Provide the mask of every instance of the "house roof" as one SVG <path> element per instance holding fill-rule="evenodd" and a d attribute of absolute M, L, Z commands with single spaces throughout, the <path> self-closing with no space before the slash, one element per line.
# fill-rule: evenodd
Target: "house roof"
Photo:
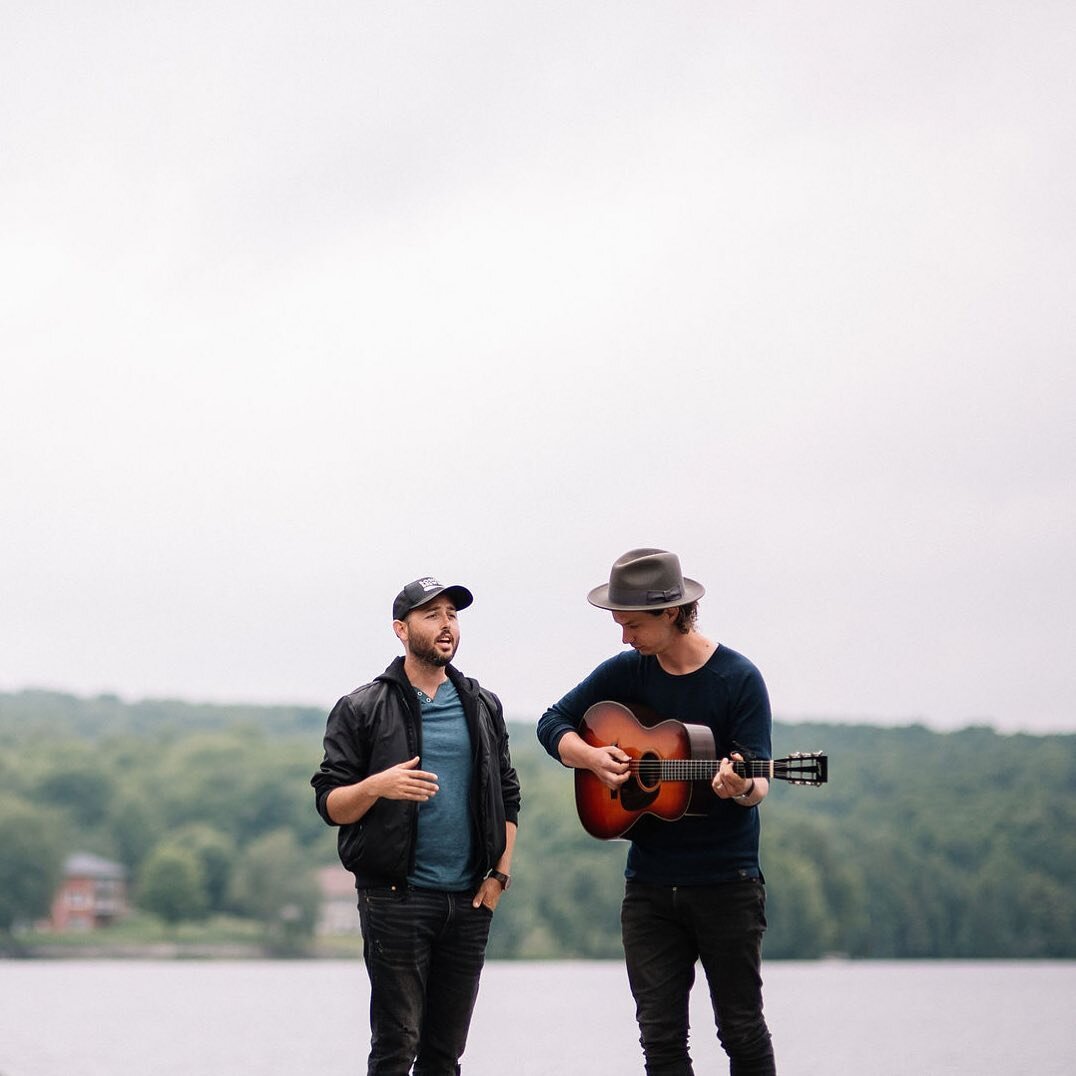
<path fill-rule="evenodd" d="M 127 870 L 123 865 L 103 858 L 90 853 L 81 852 L 73 854 L 66 859 L 64 866 L 64 876 L 69 879 L 78 877 L 85 878 L 116 880 L 126 878 Z"/>
<path fill-rule="evenodd" d="M 355 900 L 355 879 L 352 874 L 340 866 L 328 866 L 318 869 L 317 874 L 318 882 L 323 899 L 344 899 Z"/>

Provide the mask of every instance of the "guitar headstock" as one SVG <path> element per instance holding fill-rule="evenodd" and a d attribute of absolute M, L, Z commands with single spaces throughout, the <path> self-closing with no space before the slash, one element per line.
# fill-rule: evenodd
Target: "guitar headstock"
<path fill-rule="evenodd" d="M 828 758 L 823 752 L 794 752 L 787 757 L 774 760 L 774 776 L 792 784 L 812 786 L 820 786 L 828 781 Z"/>

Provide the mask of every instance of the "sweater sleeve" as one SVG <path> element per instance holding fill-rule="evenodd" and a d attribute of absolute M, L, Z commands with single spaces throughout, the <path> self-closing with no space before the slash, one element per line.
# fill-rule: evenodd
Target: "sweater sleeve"
<path fill-rule="evenodd" d="M 757 668 L 746 662 L 746 669 L 738 685 L 739 690 L 732 702 L 731 729 L 731 742 L 748 751 L 757 759 L 772 759 L 772 718 L 769 696 L 763 677 Z"/>
<path fill-rule="evenodd" d="M 602 663 L 585 679 L 550 707 L 538 721 L 536 732 L 540 742 L 550 756 L 560 762 L 559 742 L 568 731 L 577 731 L 585 712 L 596 703 L 608 699 L 617 699 L 623 696 L 625 683 L 624 660 L 629 655 L 618 655 Z"/>

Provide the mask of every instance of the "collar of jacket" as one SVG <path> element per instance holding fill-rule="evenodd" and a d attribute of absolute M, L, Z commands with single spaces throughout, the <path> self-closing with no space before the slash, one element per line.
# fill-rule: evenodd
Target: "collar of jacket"
<path fill-rule="evenodd" d="M 404 672 L 404 660 L 403 656 L 397 656 L 377 679 L 383 681 L 392 682 L 404 689 L 408 689 L 413 695 L 414 689 Z M 446 667 L 447 675 L 461 696 L 467 695 L 473 700 L 477 697 L 476 685 L 472 679 L 463 675 L 454 665 L 450 664 Z"/>
<path fill-rule="evenodd" d="M 472 753 L 478 758 L 480 739 L 478 728 L 478 701 L 477 684 L 472 679 L 465 676 L 450 663 L 445 667 L 448 677 L 458 692 L 471 735 Z M 404 658 L 398 655 L 376 680 L 395 685 L 399 689 L 407 707 L 412 716 L 418 736 L 419 751 L 421 754 L 421 711 L 415 691 L 404 670 Z"/>

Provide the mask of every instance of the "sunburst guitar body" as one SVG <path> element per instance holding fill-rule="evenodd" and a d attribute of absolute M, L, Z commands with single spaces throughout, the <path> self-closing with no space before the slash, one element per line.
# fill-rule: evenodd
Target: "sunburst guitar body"
<path fill-rule="evenodd" d="M 704 813 L 716 799 L 710 783 L 720 767 L 712 732 L 708 727 L 667 719 L 648 726 L 641 723 L 629 706 L 606 700 L 588 708 L 577 732 L 592 747 L 616 746 L 629 756 L 629 777 L 619 788 L 609 789 L 590 769 L 575 770 L 575 799 L 580 820 L 586 832 L 599 839 L 623 838 L 639 819 L 648 814 L 664 821 L 674 821 L 689 814 Z M 828 759 L 822 752 L 799 752 L 780 759 L 755 759 L 732 762 L 739 776 L 782 780 L 793 784 L 817 786 L 828 781 Z"/>

